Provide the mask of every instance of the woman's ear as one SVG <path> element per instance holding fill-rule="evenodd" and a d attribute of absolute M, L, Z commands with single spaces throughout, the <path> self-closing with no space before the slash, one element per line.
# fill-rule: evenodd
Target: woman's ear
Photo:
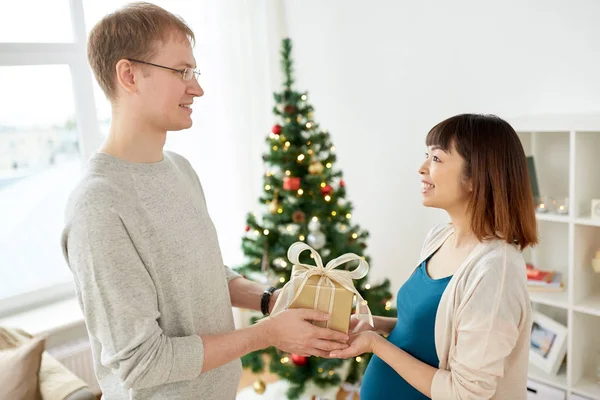
<path fill-rule="evenodd" d="M 472 193 L 473 191 L 473 179 L 471 178 L 466 178 L 463 174 L 462 181 L 462 186 L 467 192 Z"/>

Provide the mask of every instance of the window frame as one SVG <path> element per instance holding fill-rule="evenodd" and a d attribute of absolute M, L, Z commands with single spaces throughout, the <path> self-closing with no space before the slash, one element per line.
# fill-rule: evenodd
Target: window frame
<path fill-rule="evenodd" d="M 85 24 L 83 5 L 80 0 L 69 0 L 69 5 L 73 34 L 73 42 L 67 43 L 16 43 L 0 42 L 0 67 L 9 66 L 44 65 L 67 65 L 70 69 L 75 110 L 76 129 L 80 152 L 80 165 L 82 172 L 86 162 L 103 141 L 99 129 L 93 87 L 93 77 L 86 58 L 86 44 L 87 38 Z M 0 317 L 5 317 L 37 308 L 44 305 L 75 296 L 74 285 L 72 281 L 50 285 L 44 288 L 0 299 Z M 59 238 L 56 238 L 56 247 L 60 245 Z"/>

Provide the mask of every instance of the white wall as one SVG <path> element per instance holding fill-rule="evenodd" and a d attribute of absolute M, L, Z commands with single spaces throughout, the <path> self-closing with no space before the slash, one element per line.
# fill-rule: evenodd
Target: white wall
<path fill-rule="evenodd" d="M 167 144 L 169 148 L 187 157 L 196 170 L 202 182 L 210 214 L 219 235 L 220 245 L 226 265 L 236 266 L 242 263 L 241 241 L 244 231 L 247 211 L 259 211 L 258 199 L 262 189 L 262 175 L 264 171 L 261 155 L 265 148 L 264 141 L 272 125 L 271 62 L 273 55 L 268 52 L 272 48 L 276 51 L 277 41 L 269 45 L 269 38 L 278 35 L 269 33 L 276 25 L 271 7 L 273 0 L 238 0 L 231 2 L 218 2 L 210 0 L 181 0 L 181 8 L 179 12 L 194 30 L 197 41 L 194 51 L 197 62 L 202 74 L 199 81 L 205 91 L 205 96 L 194 100 L 193 127 L 186 131 L 169 133 Z"/>
<path fill-rule="evenodd" d="M 332 134 L 339 158 L 338 166 L 344 170 L 350 200 L 354 203 L 356 220 L 371 232 L 369 253 L 373 258 L 372 277 L 391 277 L 395 291 L 412 271 L 425 233 L 433 223 L 445 220 L 444 214 L 423 209 L 420 204 L 419 181 L 416 171 L 423 157 L 425 133 L 438 121 L 455 114 L 465 112 L 494 113 L 506 118 L 529 113 L 558 112 L 580 112 L 600 110 L 600 76 L 597 72 L 600 61 L 600 2 L 592 0 L 562 1 L 473 0 L 433 1 L 284 0 L 284 12 L 288 32 L 294 43 L 298 89 L 309 89 L 309 99 L 316 108 L 315 119 Z"/>
<path fill-rule="evenodd" d="M 593 0 L 482 1 L 474 0 L 436 1 L 280 0 L 239 0 L 218 6 L 207 0 L 180 12 L 189 21 L 199 37 L 195 55 L 203 72 L 202 83 L 207 91 L 194 110 L 194 126 L 190 131 L 171 134 L 169 141 L 173 149 L 188 157 L 201 176 L 226 263 L 235 265 L 241 261 L 240 245 L 247 211 L 260 211 L 257 201 L 262 185 L 264 140 L 274 120 L 271 113 L 273 90 L 278 90 L 278 46 L 277 1 L 283 4 L 283 19 L 293 43 L 298 90 L 309 90 L 309 99 L 316 108 L 315 119 L 332 134 L 338 156 L 338 166 L 344 171 L 349 197 L 355 207 L 354 218 L 372 234 L 368 252 L 373 258 L 372 278 L 391 277 L 395 291 L 413 270 L 425 232 L 435 223 L 446 219 L 443 213 L 421 208 L 417 168 L 423 158 L 425 134 L 434 124 L 447 117 L 462 112 L 489 112 L 508 118 L 523 114 L 550 112 L 583 112 L 600 110 L 600 76 L 596 73 L 600 60 L 597 44 L 600 40 L 600 2 Z"/>

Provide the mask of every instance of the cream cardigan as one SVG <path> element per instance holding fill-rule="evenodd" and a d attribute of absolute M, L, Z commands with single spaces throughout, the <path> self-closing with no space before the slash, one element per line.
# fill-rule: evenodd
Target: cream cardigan
<path fill-rule="evenodd" d="M 526 392 L 530 337 L 532 321 L 531 305 L 526 285 L 526 269 L 523 256 L 517 247 L 493 238 L 478 244 L 451 279 L 440 301 L 435 321 L 435 344 L 440 363 L 431 385 L 432 400 L 473 400 L 478 399 L 517 400 L 526 399 Z M 418 265 L 431 256 L 453 232 L 452 224 L 433 227 L 426 238 Z"/>

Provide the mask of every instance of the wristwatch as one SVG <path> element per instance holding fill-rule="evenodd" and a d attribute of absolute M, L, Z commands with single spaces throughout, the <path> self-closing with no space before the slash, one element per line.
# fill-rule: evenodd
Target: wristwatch
<path fill-rule="evenodd" d="M 269 305 L 270 299 L 276 288 L 271 286 L 272 287 L 270 287 L 264 291 L 261 297 L 261 310 L 264 316 L 270 315 L 269 314 Z"/>

